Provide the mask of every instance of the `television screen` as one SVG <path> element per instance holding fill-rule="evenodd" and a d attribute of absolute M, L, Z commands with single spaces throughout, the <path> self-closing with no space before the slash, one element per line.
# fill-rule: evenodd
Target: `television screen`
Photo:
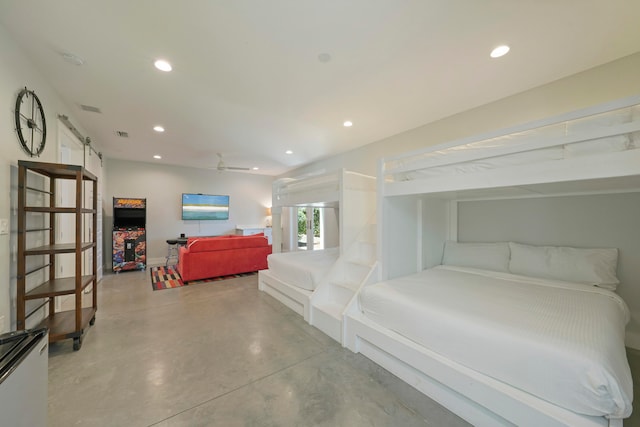
<path fill-rule="evenodd" d="M 182 220 L 229 220 L 229 196 L 221 195 L 210 195 L 202 194 L 182 193 Z"/>

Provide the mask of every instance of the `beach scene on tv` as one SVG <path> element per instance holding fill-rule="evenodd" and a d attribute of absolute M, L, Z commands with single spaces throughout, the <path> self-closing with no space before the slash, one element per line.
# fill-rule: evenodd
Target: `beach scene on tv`
<path fill-rule="evenodd" d="M 217 195 L 191 194 L 183 193 L 182 198 L 182 220 L 227 220 L 229 217 L 229 196 Z"/>

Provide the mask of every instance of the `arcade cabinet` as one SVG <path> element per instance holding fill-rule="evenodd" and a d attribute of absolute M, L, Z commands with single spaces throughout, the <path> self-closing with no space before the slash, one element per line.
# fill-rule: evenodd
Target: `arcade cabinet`
<path fill-rule="evenodd" d="M 120 271 L 135 270 L 144 270 L 146 267 L 146 199 L 134 198 L 117 198 L 113 197 L 113 271 L 118 274 Z"/>

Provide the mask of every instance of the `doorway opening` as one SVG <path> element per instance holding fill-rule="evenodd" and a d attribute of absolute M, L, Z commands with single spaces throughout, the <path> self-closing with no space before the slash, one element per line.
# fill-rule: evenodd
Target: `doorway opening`
<path fill-rule="evenodd" d="M 312 207 L 299 207 L 297 210 L 297 227 L 298 233 L 297 246 L 298 250 L 319 250 L 324 249 L 324 241 L 323 237 L 324 231 L 323 223 L 322 219 L 323 215 L 323 209 Z"/>

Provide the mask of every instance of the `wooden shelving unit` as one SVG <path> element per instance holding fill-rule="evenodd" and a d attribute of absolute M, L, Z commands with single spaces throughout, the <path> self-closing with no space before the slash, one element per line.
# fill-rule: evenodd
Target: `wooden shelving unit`
<path fill-rule="evenodd" d="M 83 334 L 88 325 L 94 325 L 97 306 L 97 178 L 81 166 L 27 161 L 18 161 L 18 240 L 17 297 L 17 329 L 25 329 L 27 319 L 48 304 L 48 314 L 41 324 L 49 328 L 49 342 L 72 338 L 74 350 L 80 350 L 82 343 Z M 56 215 L 74 215 L 75 232 L 74 243 L 56 243 Z M 58 180 L 73 180 L 75 184 L 75 206 L 57 206 L 56 189 Z M 75 269 L 73 277 L 56 278 L 56 254 L 75 254 Z M 74 310 L 55 312 L 55 296 L 74 295 Z M 38 193 L 48 198 L 48 206 L 27 206 L 29 192 Z M 46 225 L 31 228 L 27 227 L 29 213 L 39 213 L 48 216 L 43 221 Z M 44 245 L 27 248 L 28 233 L 41 233 L 43 241 L 49 241 Z M 43 177 L 44 187 L 27 186 L 29 172 Z M 92 307 L 82 307 L 82 297 L 84 290 L 92 284 Z M 89 241 L 82 241 L 85 217 L 90 217 L 92 222 Z M 92 250 L 90 272 L 83 272 L 83 255 L 88 249 Z M 91 187 L 93 203 L 91 207 L 82 206 L 87 185 Z M 43 263 L 27 270 L 29 256 L 43 256 Z M 31 289 L 27 290 L 27 278 L 32 275 L 43 280 L 35 286 L 30 279 Z M 49 189 L 45 189 L 47 180 Z M 36 301 L 30 305 L 27 301 Z"/>

